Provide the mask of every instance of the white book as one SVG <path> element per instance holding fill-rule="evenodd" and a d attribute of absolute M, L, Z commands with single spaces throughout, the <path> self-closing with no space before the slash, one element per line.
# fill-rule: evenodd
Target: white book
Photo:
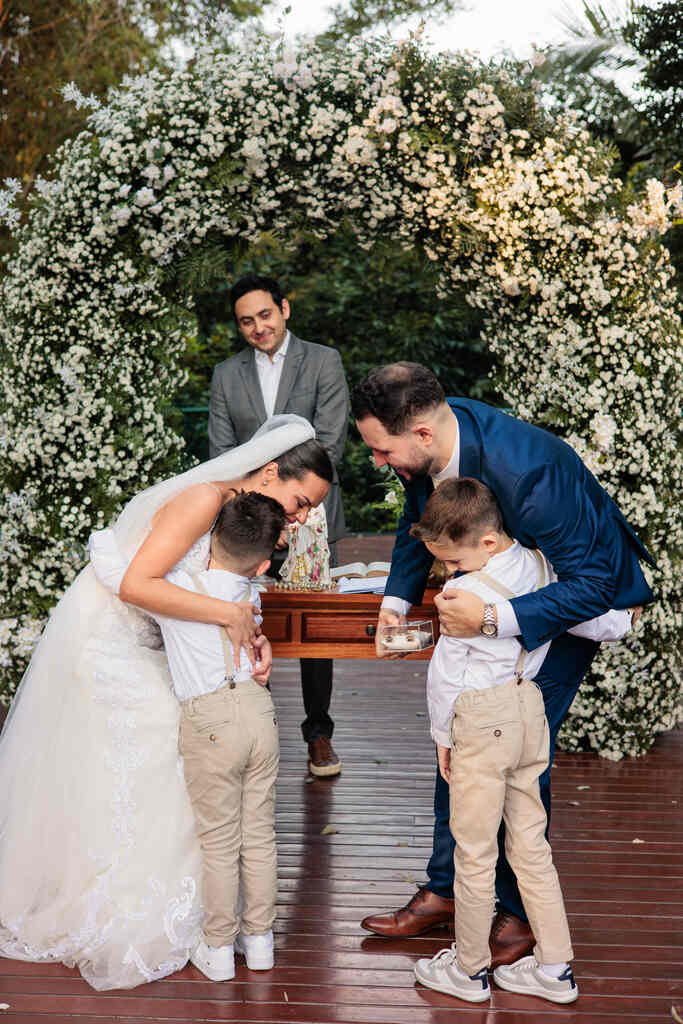
<path fill-rule="evenodd" d="M 383 594 L 389 576 L 375 576 L 373 577 L 354 577 L 356 578 L 342 577 L 338 582 L 338 594 L 370 593 Z"/>
<path fill-rule="evenodd" d="M 341 566 L 330 569 L 330 575 L 332 580 L 344 578 L 362 578 L 385 577 L 389 574 L 391 566 L 391 562 L 376 561 L 367 564 L 360 562 L 349 563 Z"/>

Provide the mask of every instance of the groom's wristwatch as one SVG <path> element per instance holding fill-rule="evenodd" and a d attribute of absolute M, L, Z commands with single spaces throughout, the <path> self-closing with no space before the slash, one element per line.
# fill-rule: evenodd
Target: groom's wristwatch
<path fill-rule="evenodd" d="M 498 633 L 498 628 L 496 619 L 495 606 L 492 604 L 485 604 L 484 609 L 483 620 L 480 629 L 480 633 L 484 636 L 490 638 L 495 638 Z"/>

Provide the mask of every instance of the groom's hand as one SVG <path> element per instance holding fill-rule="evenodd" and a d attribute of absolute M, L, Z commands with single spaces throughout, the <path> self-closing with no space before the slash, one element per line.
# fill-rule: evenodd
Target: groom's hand
<path fill-rule="evenodd" d="M 381 627 L 384 625 L 405 625 L 407 619 L 405 615 L 401 615 L 396 612 L 389 609 L 380 609 L 377 625 L 375 637 L 376 656 L 379 658 L 388 658 L 393 660 L 404 657 L 404 654 L 393 652 L 389 652 L 382 646 L 381 639 Z"/>
<path fill-rule="evenodd" d="M 434 599 L 434 603 L 439 615 L 441 633 L 455 637 L 470 637 L 478 635 L 483 621 L 484 609 L 484 602 L 474 594 L 463 590 L 450 589 L 437 595 Z"/>
<path fill-rule="evenodd" d="M 233 647 L 235 669 L 239 671 L 241 660 L 241 649 L 244 649 L 249 659 L 253 671 L 256 666 L 256 657 L 254 645 L 257 625 L 255 616 L 260 610 L 248 600 L 241 602 L 224 602 L 226 609 L 226 620 L 224 624 Z"/>

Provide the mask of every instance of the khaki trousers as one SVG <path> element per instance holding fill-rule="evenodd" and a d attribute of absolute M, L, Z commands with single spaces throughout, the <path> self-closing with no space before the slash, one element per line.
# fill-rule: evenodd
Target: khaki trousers
<path fill-rule="evenodd" d="M 538 779 L 548 764 L 549 736 L 541 692 L 532 681 L 516 679 L 484 691 L 466 691 L 455 702 L 451 728 L 450 826 L 455 840 L 455 928 L 457 963 L 469 976 L 490 965 L 489 933 L 495 905 L 495 866 L 498 855 L 497 835 L 501 819 L 506 825 L 505 852 L 516 875 L 524 906 L 536 940 L 535 955 L 541 963 L 559 963 L 571 960 L 573 955 L 561 889 L 546 835 L 546 815 L 540 796 Z"/>
<path fill-rule="evenodd" d="M 274 814 L 275 785 L 279 759 L 279 746 L 276 714 L 269 691 L 251 679 L 244 682 L 230 682 L 216 691 L 185 702 L 181 705 L 179 748 L 184 761 L 184 772 L 202 852 L 202 879 L 205 914 L 203 930 L 206 941 L 211 947 L 231 944 L 240 929 L 247 934 L 263 934 L 271 929 L 275 915 L 276 881 L 276 856 Z M 240 887 L 243 903 L 240 923 L 237 912 L 237 900 Z"/>

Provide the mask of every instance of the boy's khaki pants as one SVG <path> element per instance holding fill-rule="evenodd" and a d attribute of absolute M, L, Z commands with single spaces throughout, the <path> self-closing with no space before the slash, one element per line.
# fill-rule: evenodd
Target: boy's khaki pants
<path fill-rule="evenodd" d="M 540 798 L 538 778 L 548 765 L 549 737 L 541 692 L 532 681 L 516 680 L 482 691 L 466 691 L 455 702 L 451 730 L 450 827 L 455 840 L 455 934 L 458 966 L 470 976 L 490 964 L 489 934 L 495 905 L 495 867 L 498 854 L 497 835 L 501 819 L 506 823 L 505 847 L 508 860 L 516 875 L 524 906 L 536 940 L 535 957 L 541 963 L 560 963 L 571 960 L 573 955 L 561 889 L 546 836 L 546 813 Z"/>
<path fill-rule="evenodd" d="M 245 934 L 263 934 L 271 929 L 275 915 L 276 881 L 276 855 L 274 817 L 275 784 L 279 758 L 278 728 L 274 706 L 268 690 L 251 679 L 244 682 L 230 682 L 216 691 L 184 702 L 181 706 L 179 748 L 184 760 L 184 772 L 202 852 L 202 877 L 205 914 L 203 929 L 206 942 L 211 946 L 231 945 L 240 928 Z M 236 910 L 240 882 L 243 902 L 240 925 Z"/>

